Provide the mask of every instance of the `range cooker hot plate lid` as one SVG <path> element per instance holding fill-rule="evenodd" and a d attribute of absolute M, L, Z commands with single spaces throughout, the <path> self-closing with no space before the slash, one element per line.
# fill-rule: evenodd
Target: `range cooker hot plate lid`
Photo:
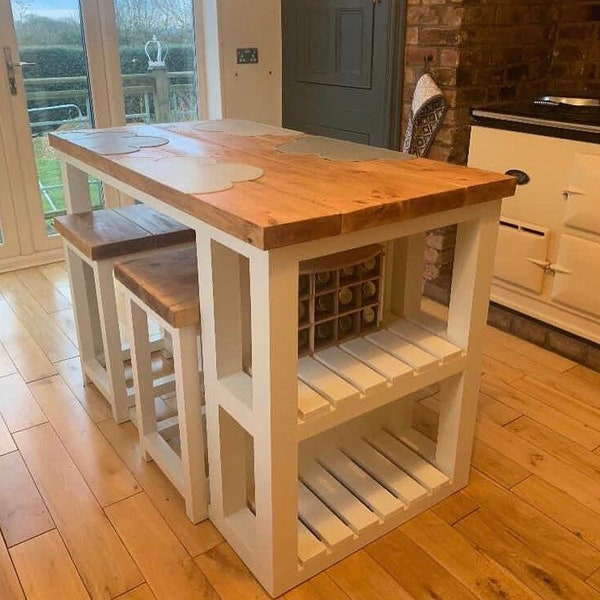
<path fill-rule="evenodd" d="M 556 105 L 564 105 L 580 107 L 600 107 L 600 100 L 593 98 L 570 97 L 547 95 L 534 101 L 534 104 L 541 105 L 547 105 L 551 106 Z"/>

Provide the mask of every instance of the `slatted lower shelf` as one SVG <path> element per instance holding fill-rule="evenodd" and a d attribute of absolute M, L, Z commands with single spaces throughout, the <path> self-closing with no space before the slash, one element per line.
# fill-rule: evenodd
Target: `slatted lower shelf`
<path fill-rule="evenodd" d="M 356 546 L 356 540 L 388 527 L 415 502 L 434 495 L 436 491 L 449 485 L 450 479 L 414 449 L 422 446 L 430 453 L 429 441 L 416 431 L 411 430 L 395 435 L 384 429 L 324 451 L 314 460 L 300 468 L 298 495 L 299 499 L 298 550 L 299 563 L 303 566 L 352 544 Z M 410 445 L 402 441 L 410 439 Z"/>
<path fill-rule="evenodd" d="M 299 421 L 301 425 L 357 401 L 390 392 L 397 393 L 397 398 L 409 389 L 417 376 L 428 377 L 433 381 L 438 373 L 440 378 L 453 374 L 448 370 L 464 357 L 464 351 L 441 337 L 405 319 L 398 319 L 386 328 L 320 351 L 311 356 L 301 357 L 298 362 L 298 405 Z"/>

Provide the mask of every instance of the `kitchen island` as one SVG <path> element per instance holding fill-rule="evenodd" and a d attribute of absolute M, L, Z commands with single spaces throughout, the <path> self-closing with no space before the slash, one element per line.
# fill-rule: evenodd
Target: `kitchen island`
<path fill-rule="evenodd" d="M 137 127 L 51 135 L 51 143 L 61 156 L 69 213 L 90 210 L 88 174 L 195 229 L 199 272 L 203 364 L 211 498 L 209 516 L 270 595 L 277 596 L 467 485 L 475 418 L 482 346 L 501 198 L 514 194 L 514 178 L 244 122 L 226 121 Z M 425 231 L 451 224 L 459 225 L 448 321 L 439 322 L 420 310 Z M 378 294 L 376 320 L 363 330 L 363 308 L 357 303 L 351 335 L 341 337 L 343 256 L 357 256 L 376 244 L 379 248 L 376 261 Z M 309 311 L 310 348 L 301 346 L 299 305 L 331 295 L 331 336 L 317 339 L 314 311 Z M 411 427 L 415 398 L 433 389 L 440 407 L 440 424 L 434 442 Z M 300 282 L 307 271 L 313 273 L 305 297 Z M 358 292 L 367 279 L 357 276 L 353 287 Z M 329 273 L 319 290 L 319 273 Z M 366 261 L 351 268 L 367 271 Z"/>

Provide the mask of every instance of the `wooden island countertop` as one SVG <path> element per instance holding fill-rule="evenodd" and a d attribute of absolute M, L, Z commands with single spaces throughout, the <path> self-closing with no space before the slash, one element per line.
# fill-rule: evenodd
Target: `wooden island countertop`
<path fill-rule="evenodd" d="M 513 195 L 517 184 L 514 178 L 490 172 L 425 159 L 397 160 L 386 158 L 356 161 L 330 160 L 314 154 L 283 154 L 276 147 L 305 134 L 291 132 L 287 135 L 242 136 L 223 132 L 198 130 L 196 122 L 164 125 L 124 127 L 101 131 L 163 138 L 163 144 L 155 147 L 142 147 L 138 151 L 125 154 L 103 154 L 86 146 L 84 133 L 81 138 L 71 132 L 50 135 L 50 144 L 58 151 L 100 173 L 110 184 L 110 177 L 123 182 L 184 212 L 261 249 L 267 250 L 411 219 Z M 236 163 L 261 169 L 265 173 L 257 179 L 235 183 L 229 189 L 208 193 L 191 193 L 182 189 L 176 161 L 169 179 L 153 177 L 135 164 L 138 159 L 154 160 L 182 158 L 211 159 L 219 163 Z"/>

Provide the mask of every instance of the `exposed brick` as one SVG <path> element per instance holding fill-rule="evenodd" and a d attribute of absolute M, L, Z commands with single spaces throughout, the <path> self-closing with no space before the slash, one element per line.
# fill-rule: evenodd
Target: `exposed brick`
<path fill-rule="evenodd" d="M 416 81 L 423 73 L 423 57 L 429 54 L 434 54 L 432 74 L 444 92 L 450 110 L 429 154 L 431 158 L 460 163 L 467 162 L 469 127 L 468 109 L 475 105 L 484 105 L 491 102 L 530 101 L 544 92 L 577 95 L 600 96 L 600 10 L 596 19 L 591 18 L 590 7 L 570 0 L 409 0 L 407 13 L 405 86 L 403 103 L 409 106 Z"/>
<path fill-rule="evenodd" d="M 459 33 L 456 28 L 425 27 L 420 30 L 419 38 L 422 43 L 435 45 L 450 46 L 454 46 L 458 43 Z"/>
<path fill-rule="evenodd" d="M 548 332 L 547 327 L 540 323 L 531 319 L 517 315 L 513 315 L 512 322 L 511 332 L 517 336 L 525 340 L 544 347 L 546 343 Z"/>
<path fill-rule="evenodd" d="M 454 255 L 454 249 L 453 247 L 442 250 L 437 249 L 426 245 L 425 252 L 425 260 L 429 263 L 441 265 L 447 265 L 452 264 Z"/>
<path fill-rule="evenodd" d="M 406 50 L 406 60 L 407 64 L 418 64 L 422 69 L 425 59 L 431 56 L 433 64 L 438 63 L 438 49 L 434 47 L 428 47 L 408 47 Z"/>
<path fill-rule="evenodd" d="M 445 250 L 450 248 L 454 248 L 456 239 L 456 227 L 446 227 L 448 228 L 439 229 L 428 232 L 426 236 L 426 245 L 437 250 Z"/>
<path fill-rule="evenodd" d="M 506 331 L 510 330 L 512 322 L 512 314 L 491 302 L 488 309 L 487 323 L 494 327 Z"/>
<path fill-rule="evenodd" d="M 450 298 L 450 293 L 451 277 L 447 277 L 441 278 L 434 281 L 425 281 L 423 293 L 426 296 L 441 304 L 448 305 Z"/>
<path fill-rule="evenodd" d="M 440 57 L 440 65 L 443 67 L 457 67 L 459 59 L 459 55 L 458 50 L 454 49 L 442 49 Z"/>
<path fill-rule="evenodd" d="M 594 345 L 590 345 L 587 350 L 585 358 L 584 364 L 590 368 L 600 372 L 600 346 Z"/>
<path fill-rule="evenodd" d="M 506 76 L 509 81 L 512 81 L 525 78 L 531 74 L 531 70 L 530 65 L 526 64 L 517 64 L 515 65 L 510 65 L 506 70 Z"/>
<path fill-rule="evenodd" d="M 577 362 L 584 362 L 587 347 L 587 343 L 583 340 L 555 330 L 550 330 L 548 333 L 547 348 L 559 354 L 576 361 Z"/>

